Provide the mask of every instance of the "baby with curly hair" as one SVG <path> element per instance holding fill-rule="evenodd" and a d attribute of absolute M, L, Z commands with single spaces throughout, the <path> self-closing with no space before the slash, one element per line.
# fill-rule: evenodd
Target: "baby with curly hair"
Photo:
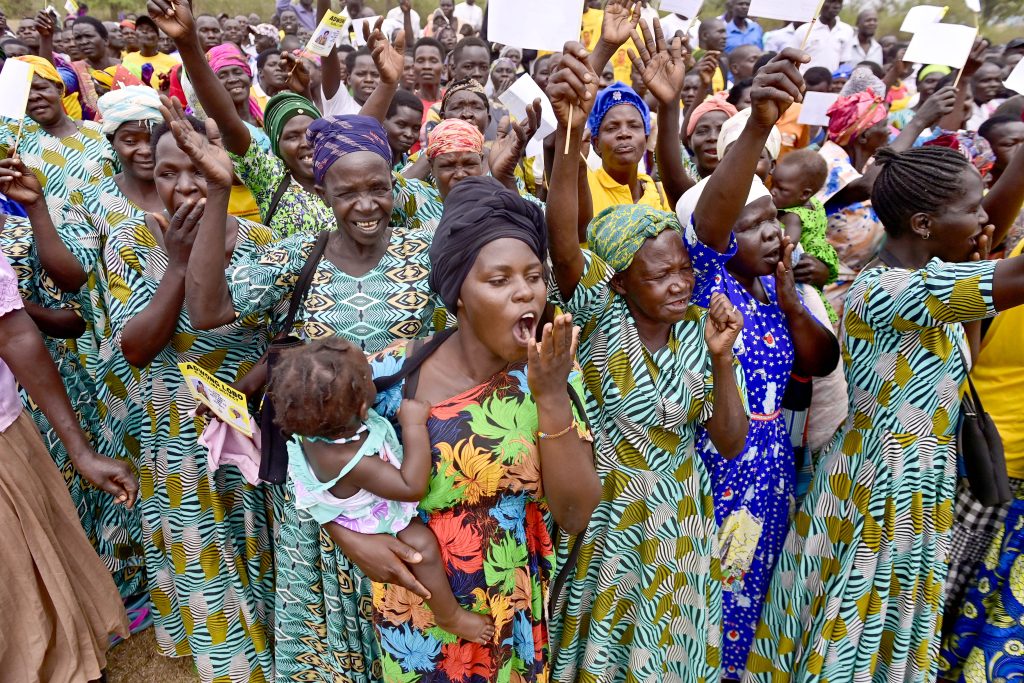
<path fill-rule="evenodd" d="M 357 346 L 341 338 L 328 338 L 284 351 L 274 367 L 268 391 L 280 429 L 295 436 L 289 442 L 289 471 L 295 486 L 295 505 L 321 524 L 334 522 L 350 530 L 367 534 L 392 534 L 421 554 L 422 562 L 410 566 L 415 577 L 430 593 L 427 602 L 439 627 L 467 641 L 483 644 L 492 641 L 495 630 L 492 619 L 462 608 L 452 591 L 434 534 L 417 518 L 417 504 L 427 492 L 431 468 L 431 440 L 426 426 L 432 406 L 416 399 L 404 399 L 398 417 L 402 431 L 405 453 L 390 422 L 372 410 L 377 395 L 368 361 Z"/>

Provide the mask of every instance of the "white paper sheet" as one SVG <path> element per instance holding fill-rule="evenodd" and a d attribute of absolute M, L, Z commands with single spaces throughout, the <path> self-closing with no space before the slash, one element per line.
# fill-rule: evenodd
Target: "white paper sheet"
<path fill-rule="evenodd" d="M 966 7 L 972 11 L 976 13 L 981 13 L 982 9 L 981 10 L 980 0 L 965 0 Z"/>
<path fill-rule="evenodd" d="M 837 99 L 839 95 L 835 93 L 805 92 L 802 105 L 797 123 L 805 125 L 826 126 L 829 124 L 828 110 Z"/>
<path fill-rule="evenodd" d="M 550 102 L 539 86 L 527 73 L 517 79 L 509 88 L 498 97 L 499 101 L 507 108 L 511 116 L 524 126 L 527 119 L 526 112 L 527 106 L 532 104 L 535 99 L 540 99 L 542 108 L 540 125 L 535 135 L 528 143 L 526 149 L 527 156 L 535 156 L 543 151 L 543 140 L 557 129 L 557 120 Z"/>
<path fill-rule="evenodd" d="M 18 120 L 24 118 L 33 75 L 33 67 L 28 63 L 13 59 L 7 59 L 0 74 L 0 93 L 4 93 L 0 100 L 0 116 Z"/>
<path fill-rule="evenodd" d="M 749 9 L 749 16 L 762 18 L 773 19 L 789 22 L 791 21 L 808 22 L 817 17 L 820 12 L 821 0 L 752 0 Z"/>
<path fill-rule="evenodd" d="M 363 47 L 367 44 L 364 38 L 363 31 L 364 24 L 368 24 L 371 32 L 380 16 L 372 16 L 374 17 L 358 18 L 351 21 L 351 29 L 354 33 L 352 41 L 353 45 L 357 47 Z"/>
<path fill-rule="evenodd" d="M 911 8 L 907 13 L 899 31 L 913 34 L 925 28 L 929 27 L 942 21 L 948 11 L 948 7 L 927 5 L 919 5 Z"/>
<path fill-rule="evenodd" d="M 962 68 L 968 59 L 977 34 L 977 27 L 939 23 L 931 26 L 926 30 L 916 33 L 910 42 L 902 61 L 907 63 L 930 64 L 939 64 L 958 69 Z"/>
<path fill-rule="evenodd" d="M 1024 94 L 1024 59 L 1017 64 L 1004 82 L 1004 86 L 1020 94 Z"/>
<path fill-rule="evenodd" d="M 579 41 L 582 25 L 583 3 L 572 0 L 489 0 L 488 5 L 488 41 L 528 49 L 546 50 L 560 52 L 567 41 Z"/>
<path fill-rule="evenodd" d="M 698 16 L 704 0 L 662 0 L 660 4 L 660 10 L 663 12 L 672 12 L 690 19 Z"/>

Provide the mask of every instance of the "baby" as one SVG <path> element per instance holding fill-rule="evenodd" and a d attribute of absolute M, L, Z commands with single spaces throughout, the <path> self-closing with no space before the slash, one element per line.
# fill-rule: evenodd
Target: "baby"
<path fill-rule="evenodd" d="M 450 587 L 435 535 L 417 518 L 417 504 L 427 492 L 432 463 L 430 439 L 426 425 L 432 407 L 422 401 L 404 399 L 399 414 L 405 453 L 391 424 L 371 409 L 377 397 L 368 362 L 358 347 L 340 338 L 330 338 L 285 351 L 275 365 L 268 392 L 274 406 L 277 424 L 287 433 L 295 435 L 289 443 L 289 471 L 295 486 L 295 505 L 321 524 L 333 521 L 350 530 L 366 534 L 392 534 L 419 552 L 423 561 L 410 567 L 415 577 L 431 593 L 427 602 L 439 627 L 467 641 L 485 644 L 493 639 L 495 628 L 491 618 L 462 609 Z"/>
<path fill-rule="evenodd" d="M 820 291 L 828 284 L 836 280 L 838 273 L 838 258 L 835 248 L 826 240 L 827 218 L 823 204 L 815 196 L 827 181 L 828 171 L 826 162 L 817 152 L 807 149 L 801 149 L 784 156 L 776 165 L 772 175 L 771 193 L 785 232 L 792 243 L 800 245 L 804 253 L 794 267 L 793 275 L 797 283 L 812 285 Z M 836 313 L 825 301 L 831 321 L 836 323 Z"/>

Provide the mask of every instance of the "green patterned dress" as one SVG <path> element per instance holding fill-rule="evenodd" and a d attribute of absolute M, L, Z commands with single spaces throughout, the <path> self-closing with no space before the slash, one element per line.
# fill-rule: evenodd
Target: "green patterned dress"
<path fill-rule="evenodd" d="M 811 486 L 781 553 L 743 680 L 748 683 L 790 681 L 802 683 L 931 683 L 936 675 L 956 483 L 956 431 L 960 415 L 960 390 L 967 376 L 961 354 L 969 354 L 961 323 L 994 315 L 992 292 L 995 262 L 948 264 L 934 258 L 925 268 L 915 271 L 875 267 L 862 271 L 851 288 L 845 303 L 843 349 L 850 407 L 846 423 L 820 457 Z"/>
<path fill-rule="evenodd" d="M 275 659 L 277 680 L 310 683 L 375 683 L 381 680 L 379 652 L 372 621 L 371 583 L 336 547 L 328 534 L 306 513 L 296 511 L 288 483 L 280 538 L 276 546 L 277 582 L 276 588 Z M 297 316 L 295 333 L 308 340 L 339 335 L 357 344 L 368 354 L 382 351 L 397 340 L 418 338 L 429 334 L 445 316 L 428 285 L 430 234 L 393 227 L 389 246 L 379 265 L 359 278 L 345 274 L 324 258 L 317 268 L 308 294 Z M 281 304 L 287 306 L 299 273 L 315 241 L 315 235 L 297 234 L 233 266 L 227 276 L 236 312 L 240 315 L 271 314 L 275 334 L 285 320 Z"/>
<path fill-rule="evenodd" d="M 585 250 L 585 272 L 571 299 L 561 304 L 582 328 L 579 352 L 587 394 L 587 408 L 595 438 L 597 471 L 603 482 L 603 496 L 584 535 L 575 541 L 584 544 L 551 618 L 552 680 L 567 683 L 624 681 L 678 683 L 718 683 L 721 671 L 722 580 L 712 487 L 709 476 L 695 448 L 696 425 L 710 418 L 714 405 L 710 356 L 704 338 L 705 310 L 691 305 L 686 319 L 673 326 L 667 346 L 651 353 L 642 343 L 624 299 L 608 286 L 614 271 L 596 255 Z M 568 541 L 559 547 L 559 567 L 566 557 Z M 737 378 L 742 391 L 741 371 L 737 365 Z"/>
<path fill-rule="evenodd" d="M 192 656 L 203 683 L 260 683 L 273 677 L 272 641 L 274 569 L 272 539 L 274 486 L 247 484 L 238 468 L 227 466 L 208 472 L 207 449 L 196 442 L 207 421 L 189 415 L 196 407 L 179 369 L 179 363 L 193 362 L 230 384 L 242 376 L 260 359 L 269 342 L 267 315 L 247 315 L 212 331 L 198 331 L 190 326 L 183 310 L 171 341 L 142 373 L 141 394 L 148 415 L 143 429 L 140 468 L 140 502 L 147 567 L 158 645 L 165 656 Z M 143 220 L 124 226 L 109 236 L 104 252 L 109 281 L 109 311 L 114 340 L 118 344 L 126 324 L 148 307 L 167 268 L 167 258 Z M 237 242 L 230 261 L 232 266 L 247 259 L 274 240 L 266 227 L 239 219 Z"/>

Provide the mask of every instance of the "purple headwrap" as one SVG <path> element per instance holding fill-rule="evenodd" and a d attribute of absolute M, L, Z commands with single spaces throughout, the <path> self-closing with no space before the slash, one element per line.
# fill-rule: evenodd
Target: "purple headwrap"
<path fill-rule="evenodd" d="M 215 74 L 224 68 L 233 67 L 241 67 L 251 80 L 252 71 L 245 56 L 234 43 L 224 43 L 208 50 L 206 56 L 211 68 Z M 263 113 L 255 97 L 250 94 L 249 101 L 249 109 L 254 119 L 261 125 L 263 121 Z"/>
<path fill-rule="evenodd" d="M 392 164 L 392 154 L 386 131 L 378 120 L 371 117 L 360 115 L 338 115 L 315 120 L 307 131 L 307 138 L 313 147 L 313 157 L 314 179 L 317 185 L 322 185 L 326 172 L 340 157 L 353 152 L 368 151 L 381 156 L 388 164 L 389 169 Z"/>

